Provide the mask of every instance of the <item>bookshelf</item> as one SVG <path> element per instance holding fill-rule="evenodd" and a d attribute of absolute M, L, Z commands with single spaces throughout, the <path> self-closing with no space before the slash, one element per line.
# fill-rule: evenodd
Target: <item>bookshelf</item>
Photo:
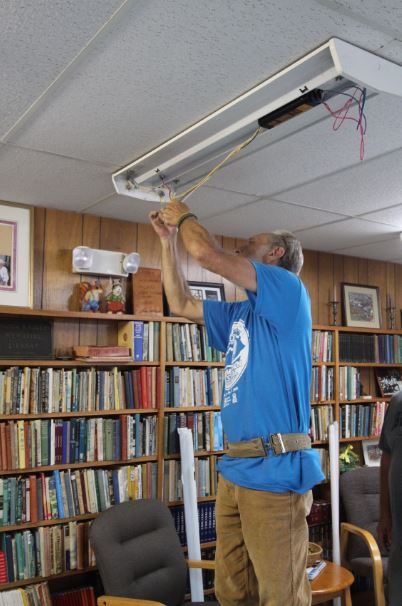
<path fill-rule="evenodd" d="M 169 485 L 179 484 L 180 468 L 177 446 L 169 453 L 167 439 L 176 432 L 177 425 L 193 427 L 196 449 L 195 456 L 197 472 L 203 487 L 199 497 L 200 508 L 210 511 L 216 494 L 216 456 L 223 452 L 223 444 L 214 444 L 214 423 L 219 412 L 219 392 L 222 386 L 224 363 L 217 353 L 206 346 L 206 333 L 182 319 L 145 315 L 139 316 L 1 307 L 1 318 L 51 318 L 54 324 L 54 353 L 61 353 L 63 359 L 0 359 L 0 449 L 0 548 L 16 565 L 13 576 L 0 583 L 0 591 L 47 581 L 51 583 L 92 572 L 97 569 L 87 539 L 87 527 L 100 511 L 110 506 L 119 499 L 155 497 L 165 500 L 169 506 L 181 508 L 181 495 L 167 493 Z M 121 330 L 127 322 L 152 325 L 157 343 L 153 342 L 154 358 L 143 360 L 99 362 L 68 359 L 73 343 L 117 344 Z M 55 553 L 56 549 L 63 551 L 49 563 L 43 552 Z M 164 483 L 164 472 L 170 465 L 174 474 Z M 137 393 L 130 399 L 126 392 L 133 389 L 137 374 Z M 108 384 L 109 399 L 101 395 L 101 385 Z M 92 386 L 91 395 L 80 391 L 80 385 Z M 71 532 L 73 537 L 68 555 L 65 546 Z M 41 545 L 42 538 L 46 547 L 36 553 L 32 546 Z M 24 559 L 26 553 L 31 553 L 30 567 Z M 105 453 L 108 442 L 112 442 L 112 450 Z M 211 514 L 207 533 L 211 536 Z M 130 448 L 129 435 L 135 438 Z M 35 511 L 29 510 L 35 500 Z M 71 565 L 72 549 L 75 562 Z"/>
<path fill-rule="evenodd" d="M 46 404 L 32 410 L 30 398 L 23 398 L 18 390 L 8 409 L 4 402 L 0 402 L 0 441 L 8 443 L 14 430 L 14 450 L 0 449 L 0 486 L 2 490 L 4 517 L 4 487 L 8 479 L 16 485 L 14 499 L 27 502 L 27 489 L 32 490 L 35 478 L 37 495 L 41 489 L 50 511 L 33 519 L 23 518 L 21 504 L 14 502 L 15 514 L 5 525 L 0 519 L 0 546 L 7 539 L 13 550 L 12 538 L 25 532 L 23 548 L 37 539 L 35 533 L 51 532 L 53 528 L 66 528 L 85 537 L 87 533 L 80 525 L 88 525 L 101 509 L 113 504 L 113 481 L 119 485 L 119 473 L 123 474 L 126 485 L 119 498 L 157 497 L 165 500 L 180 518 L 181 493 L 175 490 L 180 484 L 180 466 L 177 442 L 170 444 L 178 426 L 193 427 L 196 448 L 195 455 L 197 475 L 201 489 L 197 499 L 206 513 L 206 531 L 204 547 L 213 548 L 211 519 L 216 490 L 216 461 L 224 451 L 224 443 L 216 439 L 214 428 L 219 421 L 219 395 L 223 382 L 224 362 L 218 355 L 208 349 L 201 329 L 181 318 L 123 315 L 2 307 L 1 317 L 40 317 L 53 319 L 55 349 L 65 354 L 73 342 L 117 344 L 119 331 L 126 322 L 159 323 L 156 359 L 125 362 L 87 362 L 70 359 L 0 359 L 0 375 L 3 381 L 7 371 L 13 372 L 18 383 L 33 375 L 52 377 L 53 385 L 88 372 L 95 386 L 92 402 L 73 410 L 64 402 L 48 411 L 49 394 L 45 395 Z M 341 420 L 345 407 L 373 407 L 375 402 L 390 399 L 380 396 L 375 373 L 375 368 L 402 368 L 402 332 L 366 329 L 357 330 L 339 326 L 313 325 L 313 378 L 311 395 L 312 423 L 315 428 L 313 446 L 319 449 L 324 461 L 328 441 L 326 428 L 331 419 Z M 99 382 L 115 379 L 122 390 L 128 389 L 127 372 L 133 379 L 135 371 L 150 378 L 152 397 L 145 407 L 120 394 L 118 405 L 112 402 L 102 408 L 99 404 Z M 151 450 L 134 450 L 123 440 L 116 444 L 112 457 L 99 456 L 101 428 L 110 420 L 109 437 L 131 422 L 134 434 L 154 436 Z M 69 443 L 71 439 L 71 423 L 90 427 L 98 455 L 87 457 L 88 450 L 78 444 L 78 460 L 63 460 L 63 449 L 57 451 L 56 440 L 70 423 Z M 8 580 L 0 585 L 1 590 L 88 573 L 96 569 L 87 543 L 79 548 L 87 553 L 84 558 L 80 555 L 80 568 L 60 571 L 60 561 L 53 574 Z M 379 355 L 388 339 L 388 357 L 377 360 L 359 360 L 358 338 L 372 336 L 374 355 Z M 54 446 L 54 452 L 38 462 L 38 452 L 32 459 L 26 452 L 42 439 Z M 72 495 L 62 517 L 58 514 L 56 477 Z M 368 435 L 341 436 L 341 442 L 354 442 L 358 451 L 363 440 L 374 438 L 370 431 Z M 341 386 L 342 372 L 353 385 L 352 376 L 358 389 L 345 397 Z M 345 345 L 349 338 L 349 345 L 354 346 L 352 360 L 348 360 Z M 96 494 L 101 489 L 111 500 Z M 60 531 L 57 537 L 55 545 L 60 543 Z M 363 410 L 354 408 L 353 415 Z M 73 495 L 73 483 L 78 486 Z M 369 400 L 361 395 L 372 395 Z"/>

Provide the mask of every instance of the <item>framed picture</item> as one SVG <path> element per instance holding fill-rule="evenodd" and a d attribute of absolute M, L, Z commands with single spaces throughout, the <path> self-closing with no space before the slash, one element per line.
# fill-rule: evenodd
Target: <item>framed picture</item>
<path fill-rule="evenodd" d="M 206 300 L 225 301 L 224 285 L 219 283 L 205 283 L 192 281 L 188 281 L 189 288 L 193 297 L 200 300 Z"/>
<path fill-rule="evenodd" d="M 363 453 L 364 461 L 365 465 L 370 466 L 380 466 L 381 456 L 382 452 L 379 446 L 379 439 L 373 440 L 366 440 L 362 442 Z"/>
<path fill-rule="evenodd" d="M 33 213 L 29 207 L 0 202 L 0 305 L 30 307 L 32 306 L 32 280 L 33 254 L 32 250 L 33 242 Z"/>
<path fill-rule="evenodd" d="M 380 390 L 381 396 L 391 396 L 400 391 L 402 391 L 402 380 L 400 370 L 397 368 L 376 368 L 375 370 L 376 376 Z"/>
<path fill-rule="evenodd" d="M 346 326 L 369 328 L 380 328 L 379 287 L 342 283 L 344 322 Z"/>

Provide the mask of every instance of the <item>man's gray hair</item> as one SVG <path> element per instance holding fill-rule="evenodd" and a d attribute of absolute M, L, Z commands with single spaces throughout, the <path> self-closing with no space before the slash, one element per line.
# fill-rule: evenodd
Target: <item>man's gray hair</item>
<path fill-rule="evenodd" d="M 288 270 L 298 275 L 302 268 L 304 260 L 301 243 L 292 232 L 284 230 L 276 230 L 271 233 L 271 244 L 272 248 L 279 246 L 285 248 L 285 253 L 279 260 L 279 266 L 283 267 Z"/>

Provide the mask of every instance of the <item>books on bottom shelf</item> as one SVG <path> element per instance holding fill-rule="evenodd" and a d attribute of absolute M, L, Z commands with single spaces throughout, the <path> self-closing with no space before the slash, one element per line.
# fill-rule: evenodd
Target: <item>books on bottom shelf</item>
<path fill-rule="evenodd" d="M 54 602 L 53 602 L 49 591 L 48 584 L 45 582 L 22 588 L 0 592 L 0 606 L 55 606 Z"/>
<path fill-rule="evenodd" d="M 6 557 L 6 566 L 7 582 L 12 582 L 31 579 L 37 577 L 46 577 L 76 570 L 82 570 L 95 565 L 95 558 L 88 539 L 89 527 L 88 522 L 69 522 L 68 524 L 53 526 L 42 527 L 32 530 L 19 531 L 14 533 L 3 533 L 0 539 L 0 550 L 4 552 Z"/>
<path fill-rule="evenodd" d="M 214 500 L 210 502 L 198 503 L 198 516 L 200 539 L 201 543 L 211 542 L 216 540 L 215 502 Z M 176 529 L 182 546 L 186 546 L 187 544 L 185 525 L 184 506 L 180 505 L 171 508 L 170 510 L 174 520 Z"/>
<path fill-rule="evenodd" d="M 95 592 L 93 587 L 81 587 L 83 588 L 76 589 L 55 593 L 51 595 L 52 606 L 96 606 L 96 601 Z"/>

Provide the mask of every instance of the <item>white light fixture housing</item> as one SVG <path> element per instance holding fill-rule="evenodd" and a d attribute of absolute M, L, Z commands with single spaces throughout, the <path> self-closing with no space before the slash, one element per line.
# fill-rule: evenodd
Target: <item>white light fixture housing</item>
<path fill-rule="evenodd" d="M 140 264 L 140 256 L 136 251 L 128 254 L 120 252 L 101 250 L 79 245 L 72 250 L 72 269 L 73 273 L 126 277 L 131 273 L 136 273 Z"/>
<path fill-rule="evenodd" d="M 326 43 L 219 109 L 129 164 L 113 174 L 112 178 L 116 193 L 153 202 L 169 201 L 170 197 L 168 185 L 172 191 L 178 191 L 205 175 L 227 152 L 249 137 L 258 128 L 258 120 L 283 108 L 287 120 L 295 114 L 285 109 L 288 104 L 310 93 L 325 91 L 333 95 L 351 88 L 356 85 L 367 88 L 367 95 L 382 92 L 402 96 L 402 67 L 342 40 L 332 38 Z M 307 112 L 312 124 L 323 116 L 321 109 Z M 295 131 L 298 122 L 295 118 Z"/>

